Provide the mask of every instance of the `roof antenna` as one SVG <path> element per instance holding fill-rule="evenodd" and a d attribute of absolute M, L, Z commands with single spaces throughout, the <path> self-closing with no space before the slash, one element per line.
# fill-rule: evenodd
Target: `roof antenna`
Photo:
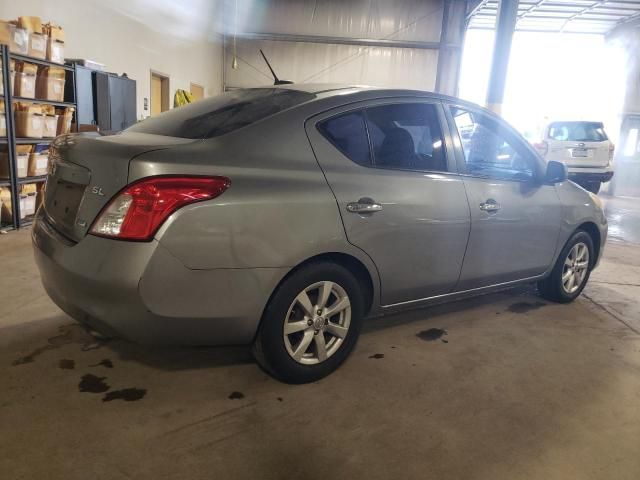
<path fill-rule="evenodd" d="M 261 48 L 260 52 L 272 75 L 274 79 L 274 85 L 280 85 L 291 84 L 295 83 L 293 81 L 285 80 L 280 80 L 277 76 L 266 57 Z"/>

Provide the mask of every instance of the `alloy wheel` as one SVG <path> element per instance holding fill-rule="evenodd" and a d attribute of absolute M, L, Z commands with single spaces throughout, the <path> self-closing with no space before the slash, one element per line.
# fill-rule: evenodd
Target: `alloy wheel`
<path fill-rule="evenodd" d="M 321 281 L 308 286 L 297 295 L 289 307 L 284 323 L 283 336 L 287 352 L 298 363 L 310 365 L 321 363 L 334 354 L 339 349 L 347 335 L 351 319 L 351 304 L 348 294 L 339 284 L 329 281 Z"/>
<path fill-rule="evenodd" d="M 562 287 L 566 294 L 572 294 L 578 290 L 582 285 L 586 277 L 589 266 L 589 250 L 587 244 L 580 242 L 574 245 L 569 252 L 564 262 L 562 276 Z"/>

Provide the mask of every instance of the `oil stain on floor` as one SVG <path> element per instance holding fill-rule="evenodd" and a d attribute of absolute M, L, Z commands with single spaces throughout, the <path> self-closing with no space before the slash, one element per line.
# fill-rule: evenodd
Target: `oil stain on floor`
<path fill-rule="evenodd" d="M 535 302 L 518 302 L 513 304 L 508 307 L 508 311 L 515 313 L 526 313 L 533 310 L 536 310 L 547 305 L 546 303 L 537 301 Z"/>
<path fill-rule="evenodd" d="M 107 402 L 120 399 L 128 402 L 133 401 L 137 401 L 141 399 L 146 395 L 147 391 L 146 389 L 132 388 L 126 388 L 124 389 L 111 391 L 105 394 L 102 400 L 103 402 Z"/>
<path fill-rule="evenodd" d="M 46 351 L 58 348 L 63 345 L 73 342 L 73 330 L 67 326 L 61 326 L 59 329 L 60 334 L 49 338 L 47 344 L 37 348 L 27 355 L 26 355 L 15 360 L 11 365 L 16 366 L 34 362 L 35 359 Z"/>
<path fill-rule="evenodd" d="M 448 340 L 441 338 L 449 333 L 446 330 L 438 328 L 430 328 L 430 329 L 422 331 L 415 335 L 422 340 L 427 341 L 435 341 L 439 339 L 444 343 L 448 343 Z"/>
<path fill-rule="evenodd" d="M 75 367 L 75 361 L 71 359 L 61 359 L 58 364 L 59 368 L 64 369 L 74 369 Z"/>
<path fill-rule="evenodd" d="M 103 393 L 107 391 L 110 387 L 105 382 L 106 377 L 99 377 L 92 374 L 86 374 L 82 377 L 78 387 L 80 392 L 97 393 Z"/>
<path fill-rule="evenodd" d="M 92 367 L 103 366 L 106 368 L 113 368 L 113 362 L 109 359 L 104 359 L 99 362 L 99 363 L 91 365 L 90 366 Z"/>
<path fill-rule="evenodd" d="M 234 400 L 238 399 L 242 399 L 245 397 L 243 393 L 238 391 L 233 391 L 228 397 L 229 399 Z"/>
<path fill-rule="evenodd" d="M 368 357 L 371 359 L 380 359 L 384 358 L 384 354 L 380 353 L 377 353 L 370 356 Z"/>

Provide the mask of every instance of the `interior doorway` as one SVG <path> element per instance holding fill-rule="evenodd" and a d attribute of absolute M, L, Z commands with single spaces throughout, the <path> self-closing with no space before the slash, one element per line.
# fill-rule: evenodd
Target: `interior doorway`
<path fill-rule="evenodd" d="M 200 100 L 204 98 L 204 87 L 200 85 L 191 82 L 190 87 L 190 91 L 193 97 L 194 101 L 196 101 Z"/>
<path fill-rule="evenodd" d="M 161 113 L 169 109 L 169 77 L 153 71 L 151 71 L 151 92 L 150 96 L 151 112 L 151 116 Z"/>

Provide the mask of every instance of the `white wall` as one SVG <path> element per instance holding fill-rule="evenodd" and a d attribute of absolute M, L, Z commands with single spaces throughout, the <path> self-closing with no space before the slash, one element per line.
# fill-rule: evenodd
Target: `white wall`
<path fill-rule="evenodd" d="M 183 0 L 179 2 L 168 0 L 54 0 L 0 0 L 0 19 L 10 20 L 22 15 L 40 16 L 44 22 L 51 21 L 64 27 L 66 34 L 66 47 L 65 56 L 69 58 L 85 58 L 106 64 L 108 71 L 120 74 L 126 72 L 129 77 L 137 81 L 137 108 L 138 118 L 147 113 L 143 109 L 143 99 L 150 94 L 150 69 L 170 76 L 170 97 L 173 105 L 173 95 L 178 88 L 189 90 L 191 81 L 204 86 L 206 96 L 220 93 L 222 86 L 222 52 L 221 37 L 213 31 L 211 20 L 215 12 L 215 3 L 207 0 Z"/>
<path fill-rule="evenodd" d="M 303 35 L 357 39 L 396 40 L 406 42 L 438 42 L 440 38 L 444 2 L 449 0 L 323 0 L 237 0 L 237 12 L 235 1 L 225 0 L 217 27 L 226 34 L 226 49 L 225 82 L 228 87 L 246 87 L 272 83 L 270 72 L 258 52 L 263 49 L 280 78 L 300 83 L 330 83 L 363 84 L 399 88 L 435 89 L 439 50 L 380 46 L 347 45 L 336 43 L 267 40 L 241 37 L 245 34 L 270 34 Z M 233 53 L 233 38 L 236 31 L 240 36 L 235 43 L 239 69 L 231 69 Z"/>

